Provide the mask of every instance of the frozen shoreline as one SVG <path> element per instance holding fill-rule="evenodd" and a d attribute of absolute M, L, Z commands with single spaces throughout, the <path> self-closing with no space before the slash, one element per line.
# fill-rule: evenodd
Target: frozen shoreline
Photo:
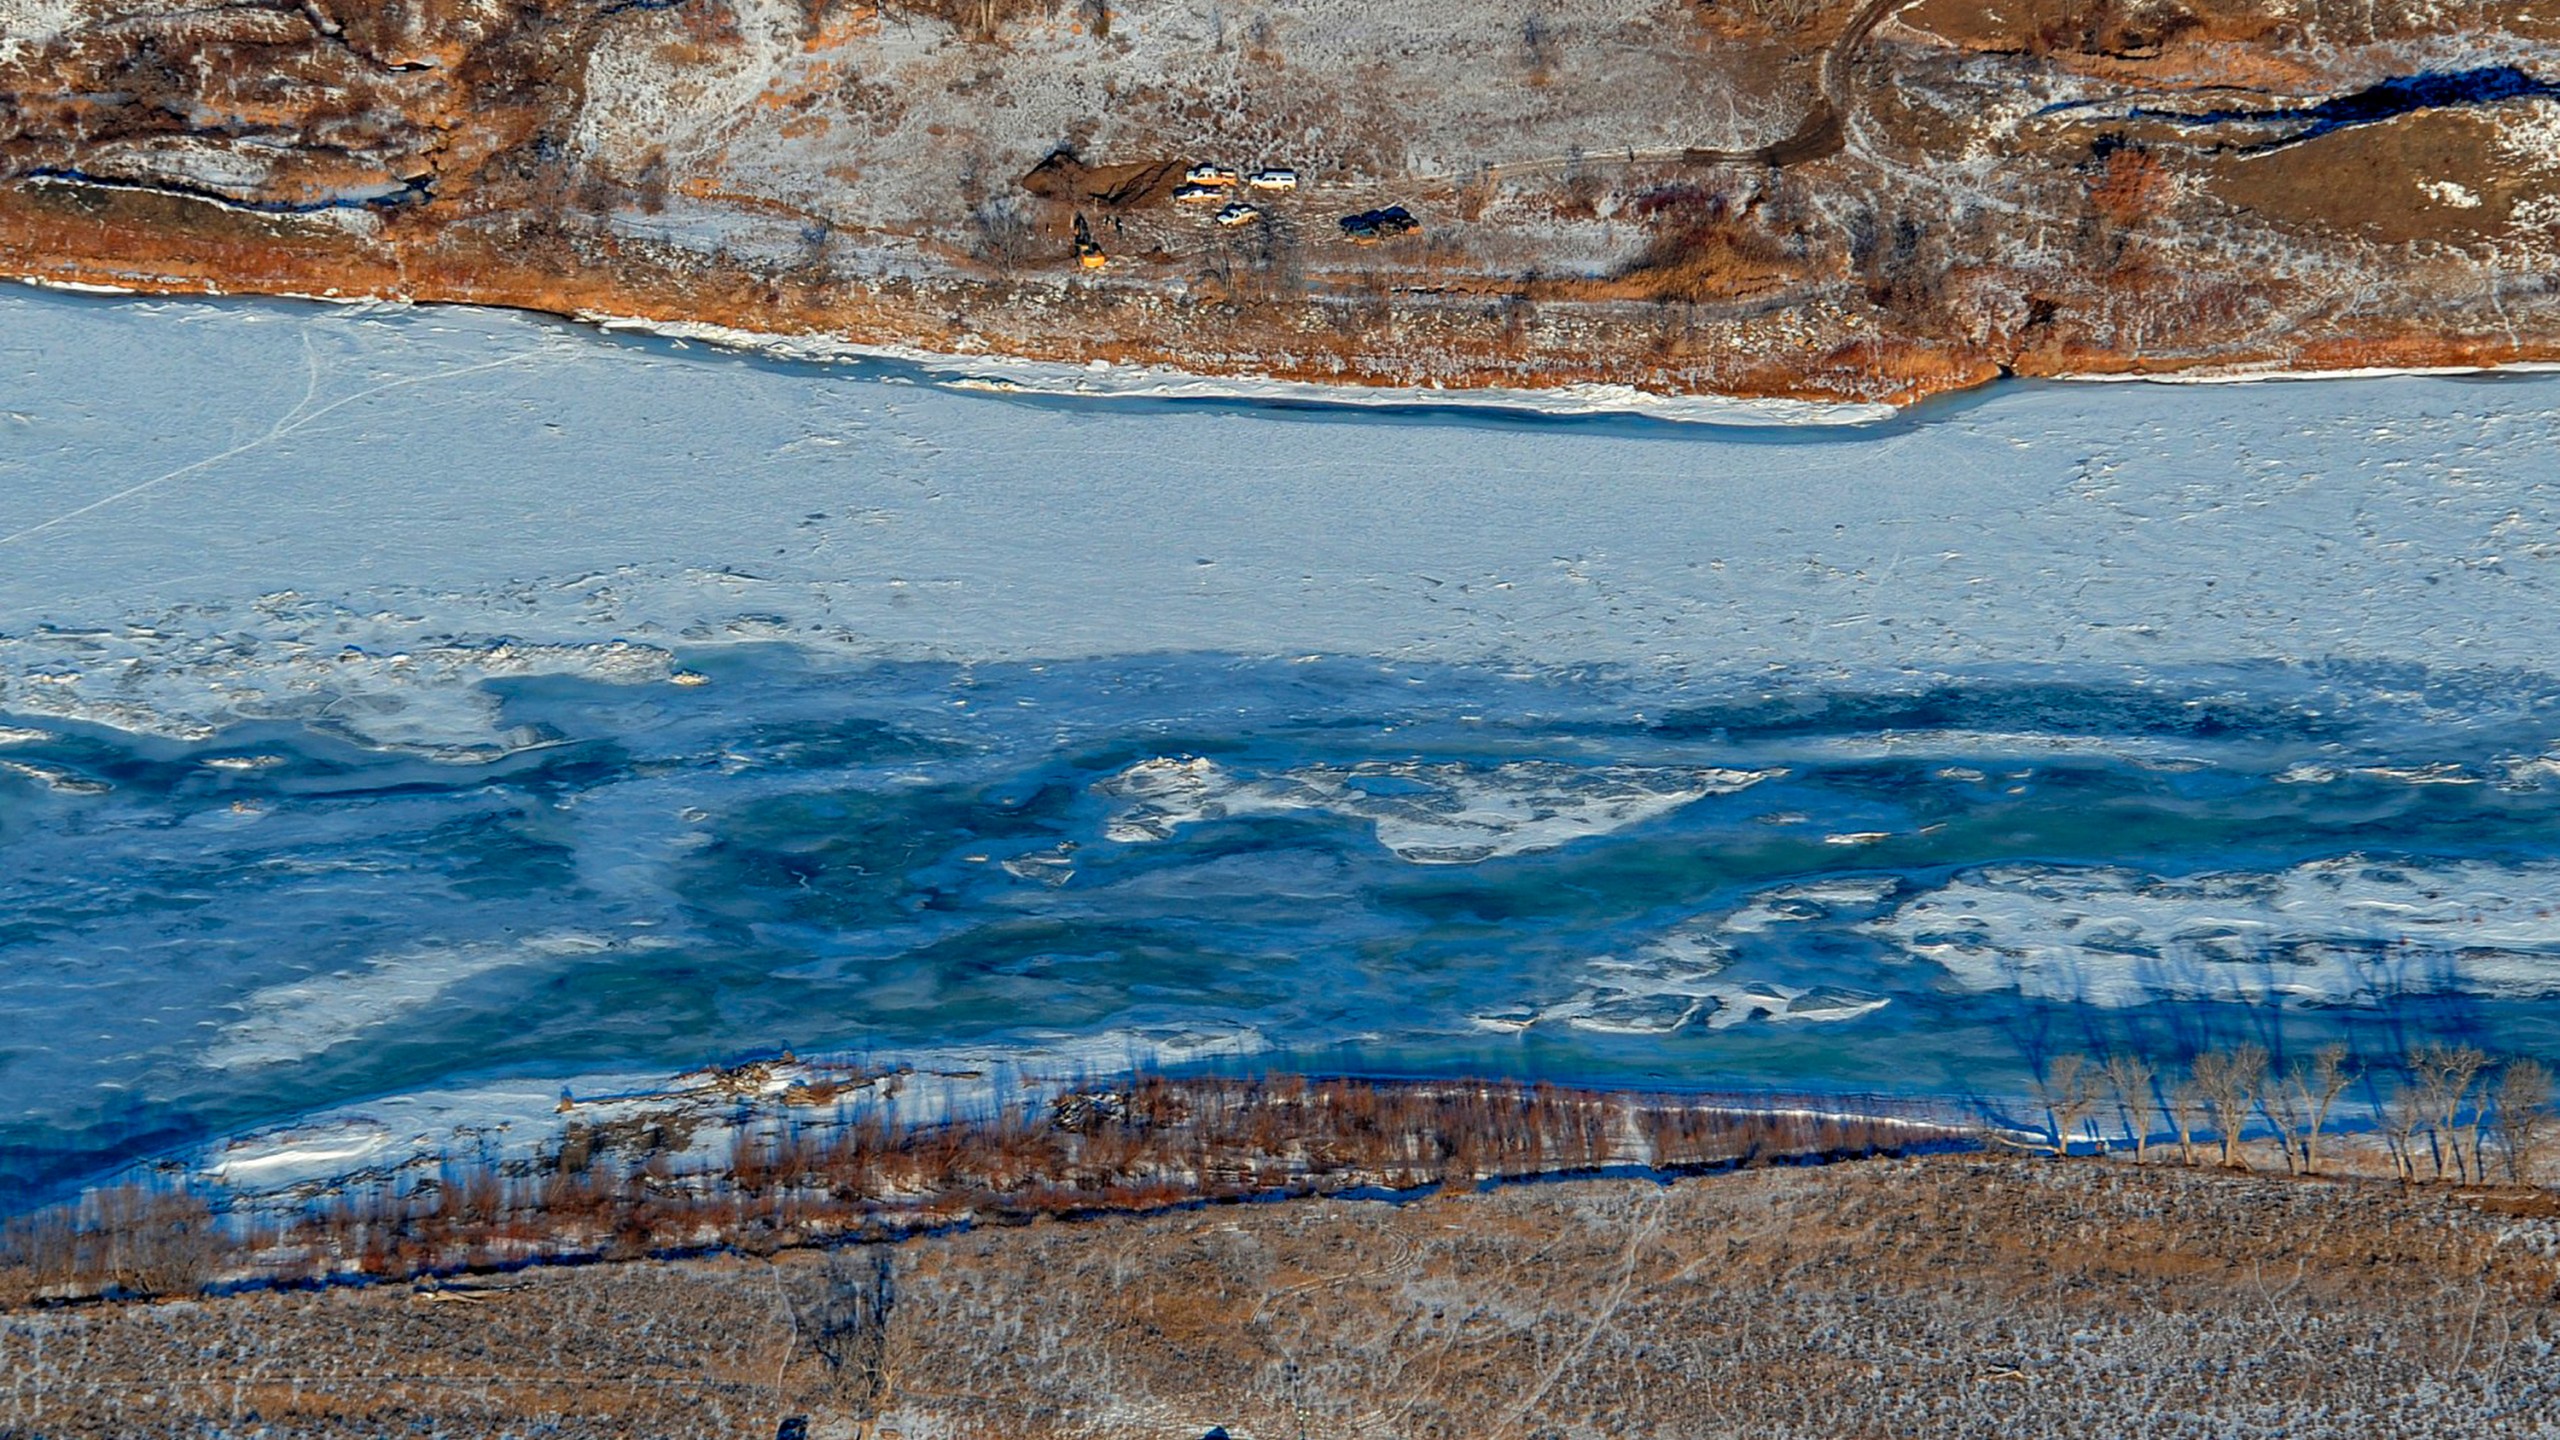
<path fill-rule="evenodd" d="M 690 1136 L 662 1152 L 678 1166 L 716 1172 L 730 1163 L 737 1145 L 777 1131 L 840 1126 L 850 1117 L 876 1115 L 907 1126 L 990 1122 L 1015 1107 L 1041 1108 L 1069 1093 L 1107 1091 L 1150 1073 L 1180 1074 L 1205 1062 L 1246 1060 L 1268 1049 L 1261 1035 L 1243 1029 L 1175 1035 L 1118 1031 L 1028 1047 L 965 1047 L 888 1058 L 851 1053 L 749 1057 L 680 1073 L 600 1072 L 558 1080 L 498 1081 L 381 1097 L 213 1138 L 95 1182 L 148 1184 L 174 1173 L 236 1213 L 286 1219 L 332 1198 L 379 1186 L 402 1192 L 459 1164 L 520 1168 L 555 1154 L 575 1131 L 664 1129 Z M 1630 1100 L 1658 1096 L 1704 1116 L 1943 1133 L 1960 1122 L 1951 1101 L 1840 1090 L 1832 1104 L 1822 1091 L 1772 1090 L 1760 1102 L 1726 1089 L 1699 1091 L 1683 1103 L 1680 1093 L 1614 1083 L 1587 1092 Z M 1368 1083 L 1418 1091 L 1523 1083 L 1514 1077 L 1380 1078 Z M 1611 1161 L 1647 1169 L 1665 1162 L 1632 1150 Z M 1282 1069 L 1273 1078 L 1331 1078 Z"/>
<path fill-rule="evenodd" d="M 1393 387 L 1220 375 L 1099 361 L 1079 365 L 999 355 L 961 355 L 902 345 L 863 344 L 820 336 L 784 336 L 705 322 L 661 321 L 584 311 L 571 318 L 609 333 L 641 333 L 809 363 L 884 360 L 917 367 L 946 389 L 1102 400 L 1236 401 L 1383 409 L 1448 409 L 1531 414 L 1555 417 L 1630 416 L 1676 423 L 1743 427 L 1853 427 L 1889 420 L 1901 412 L 1891 405 L 1655 393 L 1624 385 L 1580 384 L 1545 389 Z"/>
<path fill-rule="evenodd" d="M 935 386 L 954 391 L 1107 401 L 1231 402 L 1394 411 L 1464 411 L 1557 418 L 1643 418 L 1672 424 L 1745 429 L 1852 431 L 1889 421 L 1931 401 L 1989 392 L 2002 382 L 1971 386 L 1899 404 L 1657 392 L 1630 385 L 1586 382 L 1545 388 L 1366 385 L 1190 371 L 1168 366 L 1046 361 L 994 353 L 963 354 L 904 344 L 857 342 L 824 335 L 765 332 L 713 322 L 656 320 L 601 311 L 560 312 L 504 306 L 293 291 L 267 297 L 341 307 L 507 313 L 562 320 L 612 333 L 643 334 L 781 360 L 815 364 L 888 362 L 921 370 Z M 2486 364 L 2377 366 L 2318 369 L 2276 368 L 2276 362 L 2202 365 L 2188 370 L 2150 373 L 2068 372 L 2034 377 L 2041 382 L 2071 385 L 2149 384 L 2207 386 L 2394 379 L 2519 376 L 2560 373 L 2560 361 L 2521 360 Z M 21 274 L 1 279 L 60 293 L 117 298 L 230 298 L 215 287 L 166 292 Z"/>
<path fill-rule="evenodd" d="M 192 1181 L 216 1188 L 243 1208 L 296 1207 L 317 1193 L 375 1181 L 414 1183 L 453 1161 L 518 1164 L 556 1147 L 571 1126 L 674 1120 L 699 1128 L 681 1156 L 704 1165 L 725 1161 L 734 1137 L 777 1123 L 830 1114 L 838 1103 L 883 1110 L 913 1124 L 990 1117 L 1006 1106 L 1156 1068 L 1249 1057 L 1268 1047 L 1250 1028 L 1187 1032 L 1117 1030 L 1016 1045 L 963 1045 L 880 1058 L 850 1051 L 729 1061 L 674 1074 L 636 1068 L 474 1083 L 377 1097 L 219 1136 L 173 1153 Z M 128 1171 L 138 1179 L 159 1168 L 147 1160 Z M 820 1085 L 831 1098 L 811 1101 L 802 1092 Z"/>
<path fill-rule="evenodd" d="M 1704 394 L 1661 394 L 1631 386 L 1587 383 L 1548 388 L 1371 386 L 1207 373 L 1097 361 L 1081 365 L 1000 355 L 963 355 L 903 345 L 862 344 L 819 336 L 785 336 L 704 322 L 666 322 L 584 311 L 570 318 L 609 333 L 640 333 L 807 363 L 887 361 L 914 366 L 948 390 L 1098 400 L 1220 401 L 1396 410 L 1455 410 L 1565 418 L 1624 417 L 1717 427 L 1852 431 L 1894 419 L 1918 405 L 1993 388 L 1975 387 L 1904 404 L 1813 401 Z M 2067 373 L 2037 378 L 2059 384 L 2239 385 L 2261 383 L 2560 374 L 2560 361 L 2517 361 L 2496 364 L 2293 370 L 2214 365 L 2164 374 Z"/>
<path fill-rule="evenodd" d="M 2044 377 L 2058 384 L 2141 384 L 2212 386 L 2362 380 L 2520 376 L 2560 373 L 2560 362 L 2527 360 L 2473 365 L 2418 366 L 2376 366 L 2307 370 L 2237 366 L 2205 366 L 2190 370 L 2158 373 L 2070 373 Z"/>

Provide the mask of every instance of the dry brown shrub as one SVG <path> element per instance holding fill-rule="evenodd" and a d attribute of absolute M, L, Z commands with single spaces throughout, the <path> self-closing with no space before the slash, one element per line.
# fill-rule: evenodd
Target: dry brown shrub
<path fill-rule="evenodd" d="M 1659 301 L 1699 301 L 1734 298 L 1774 291 L 1795 277 L 1795 271 L 1771 239 L 1754 233 L 1718 227 L 1693 229 L 1663 236 L 1616 278 L 1644 298 Z"/>
<path fill-rule="evenodd" d="M 1023 18 L 1054 13 L 1056 0 L 888 0 L 904 12 L 942 20 L 968 41 L 983 43 L 999 39 L 1006 25 Z M 1108 8 L 1093 6 L 1087 13 L 1097 15 L 1096 28 L 1098 34 L 1109 33 Z"/>
<path fill-rule="evenodd" d="M 1737 36 L 1790 38 L 1805 42 L 1816 42 L 1832 31 L 1856 8 L 1855 0 L 1699 0 L 1693 10 L 1700 24 L 1713 33 Z"/>
<path fill-rule="evenodd" d="M 204 1200 L 194 1194 L 129 1184 L 91 1194 L 81 1206 L 78 1227 L 72 1239 L 71 1282 L 81 1287 L 158 1297 L 191 1294 L 202 1286 L 231 1245 Z"/>
<path fill-rule="evenodd" d="M 2111 147 L 2089 172 L 2085 182 L 2092 205 L 2102 215 L 2120 226 L 2131 227 L 2162 212 L 2174 191 L 2174 178 L 2166 165 L 2146 145 L 2122 144 Z"/>
<path fill-rule="evenodd" d="M 1667 302 L 1727 299 L 1771 290 L 1794 278 L 1800 269 L 1787 256 L 1783 241 L 1754 222 L 1751 205 L 1723 189 L 1691 184 L 1664 186 L 1636 198 L 1629 212 L 1654 227 L 1654 235 L 1644 251 L 1605 282 L 1566 282 L 1579 298 L 1633 298 Z"/>

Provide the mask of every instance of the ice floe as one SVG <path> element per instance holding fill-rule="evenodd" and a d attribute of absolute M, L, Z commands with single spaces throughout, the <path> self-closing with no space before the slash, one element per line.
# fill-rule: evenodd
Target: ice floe
<path fill-rule="evenodd" d="M 1761 976 L 1732 973 L 1738 958 L 1736 938 L 1765 931 L 1775 924 L 1875 906 L 1894 888 L 1891 880 L 1846 877 L 1771 889 L 1728 916 L 1705 916 L 1679 925 L 1621 954 L 1593 958 L 1581 967 L 1587 985 L 1569 998 L 1548 1003 L 1522 1002 L 1482 1009 L 1468 1017 L 1475 1028 L 1512 1033 L 1546 1022 L 1604 1034 L 1668 1036 L 1687 1029 L 1725 1030 L 1747 1024 L 1832 1023 L 1853 1020 L 1887 1007 L 1890 997 L 1829 984 L 1793 984 Z"/>
<path fill-rule="evenodd" d="M 295 719 L 370 746 L 415 751 L 444 761 L 486 760 L 541 741 L 543 737 L 504 726 L 488 682 L 541 675 L 573 676 L 610 683 L 641 684 L 672 678 L 669 651 L 620 639 L 541 643 L 502 636 L 457 639 L 414 617 L 352 611 L 342 606 L 290 593 L 263 596 L 250 604 L 188 607 L 77 633 L 55 627 L 14 634 L 0 627 L 0 705 L 25 716 L 82 722 L 180 740 L 208 740 L 228 727 L 254 720 Z M 237 768 L 243 761 L 225 756 L 206 763 Z"/>
<path fill-rule="evenodd" d="M 1830 918 L 1846 912 L 1870 910 L 1897 892 L 1902 882 L 1897 877 L 1880 875 L 1844 875 L 1777 887 L 1757 893 L 1744 907 L 1721 920 L 1719 930 L 1729 935 L 1764 931 L 1778 925 Z"/>
<path fill-rule="evenodd" d="M 552 965 L 625 947 L 649 945 L 653 936 L 627 940 L 565 932 L 510 940 L 415 948 L 395 954 L 372 957 L 358 965 L 301 980 L 264 987 L 238 1002 L 242 1015 L 222 1027 L 199 1061 L 211 1069 L 239 1069 L 282 1064 L 325 1052 L 431 1004 L 462 983 L 494 971 L 524 965 Z"/>
<path fill-rule="evenodd" d="M 1517 761 L 1488 765 L 1379 761 L 1293 768 L 1268 777 L 1247 777 L 1203 757 L 1161 757 L 1139 762 L 1096 786 L 1120 804 L 1104 827 L 1106 838 L 1126 845 L 1166 840 L 1182 827 L 1223 820 L 1315 810 L 1368 821 L 1384 847 L 1406 861 L 1425 864 L 1463 864 L 1557 848 L 1578 839 L 1626 829 L 1712 795 L 1735 793 L 1784 772 L 1706 767 L 1585 766 L 1553 761 Z"/>
<path fill-rule="evenodd" d="M 1532 1020 L 1515 1025 L 1498 1024 L 1490 1015 L 1474 1017 L 1480 1029 L 1522 1029 L 1537 1021 L 1554 1021 L 1582 1030 L 1616 1034 L 1666 1036 L 1697 1024 L 1712 1032 L 1749 1024 L 1834 1023 L 1854 1020 L 1887 1007 L 1891 998 L 1839 987 L 1790 985 L 1766 981 L 1690 983 L 1679 988 L 1638 991 L 1601 989 L 1538 1010 Z"/>
<path fill-rule="evenodd" d="M 105 782 L 81 775 L 61 766 L 0 759 L 0 773 L 13 774 L 35 783 L 50 791 L 68 795 L 94 796 L 108 793 L 112 787 Z"/>
<path fill-rule="evenodd" d="M 22 289 L 0 297 L 0 325 L 51 362 L 12 395 L 21 479 L 0 504 L 0 708 L 185 735 L 248 718 L 326 715 L 355 734 L 476 753 L 496 744 L 485 709 L 412 695 L 477 674 L 469 655 L 425 659 L 432 647 L 477 635 L 561 646 L 743 640 L 742 617 L 768 615 L 773 633 L 862 655 L 1048 659 L 1180 649 L 1612 666 L 1695 676 L 1924 674 L 1994 664 L 2167 666 L 2279 657 L 2544 668 L 2536 620 L 2560 602 L 2550 568 L 2525 561 L 2551 544 L 2551 382 L 2376 381 L 2288 390 L 2281 405 L 2209 390 L 2021 388 L 1933 422 L 1777 447 L 1725 430 L 1643 434 L 1232 410 L 1079 413 L 604 341 L 523 317 L 473 311 L 96 299 Z M 396 679 L 329 663 L 345 643 L 418 662 Z M 280 586 L 305 602 L 268 623 L 248 611 Z M 1890 742 L 1911 754 L 1971 741 L 1922 734 Z M 2429 478 L 2452 455 L 2469 478 L 2451 489 Z M 79 671 L 49 702 L 39 674 Z"/>

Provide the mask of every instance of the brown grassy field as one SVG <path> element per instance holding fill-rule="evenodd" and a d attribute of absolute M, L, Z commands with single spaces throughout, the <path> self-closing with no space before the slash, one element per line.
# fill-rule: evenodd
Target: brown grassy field
<path fill-rule="evenodd" d="M 1588 1180 L 1441 1193 L 1403 1204 L 1327 1198 L 994 1227 L 828 1250 L 535 1269 L 438 1285 L 389 1284 L 22 1312 L 0 1320 L 0 1435 L 375 1435 L 1072 1437 L 1529 1436 L 2527 1436 L 2560 1433 L 2560 1226 L 2547 1193 L 2278 1177 L 2115 1160 L 1950 1156 L 1743 1171 L 1678 1181 Z"/>

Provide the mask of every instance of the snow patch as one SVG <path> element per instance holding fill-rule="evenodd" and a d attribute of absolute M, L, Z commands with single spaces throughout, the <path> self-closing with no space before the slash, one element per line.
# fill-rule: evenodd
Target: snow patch
<path fill-rule="evenodd" d="M 0 65 L 12 63 L 28 50 L 45 44 L 90 18 L 92 6 L 87 0 L 0 0 Z"/>
<path fill-rule="evenodd" d="M 129 287 L 28 275 L 15 277 L 19 283 L 39 288 L 55 290 L 68 293 L 110 296 L 128 295 L 136 293 Z M 7 41 L 0 41 L 0 63 L 5 63 Z"/>

